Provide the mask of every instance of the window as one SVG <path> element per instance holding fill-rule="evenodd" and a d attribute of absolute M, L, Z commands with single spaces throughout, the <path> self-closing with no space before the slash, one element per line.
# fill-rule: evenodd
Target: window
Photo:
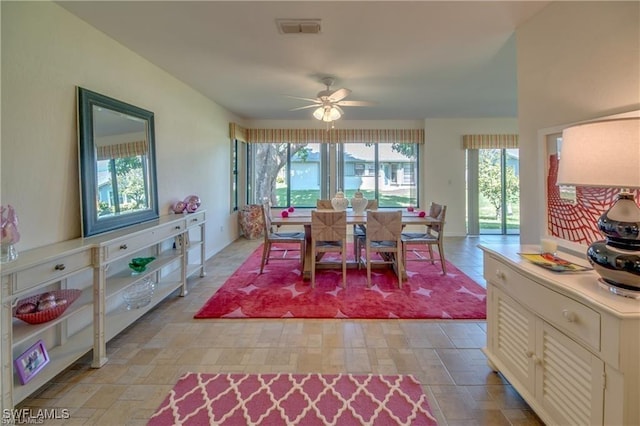
<path fill-rule="evenodd" d="M 468 213 L 468 232 L 473 235 L 482 234 L 518 234 L 520 229 L 519 214 L 519 149 L 511 149 L 489 148 L 491 149 L 476 149 L 467 151 L 468 170 L 467 170 L 469 206 Z"/>
<path fill-rule="evenodd" d="M 148 201 L 146 197 L 148 185 L 148 176 L 143 155 L 134 155 L 129 157 L 113 158 L 97 161 L 98 191 L 98 216 L 108 216 L 126 211 L 149 208 Z"/>
<path fill-rule="evenodd" d="M 418 144 L 398 144 L 380 143 L 376 144 L 358 143 L 341 144 L 343 178 L 342 187 L 347 198 L 351 198 L 356 191 L 360 190 L 367 199 L 378 199 L 379 207 L 402 207 L 418 205 L 418 183 L 416 179 L 418 163 Z"/>
<path fill-rule="evenodd" d="M 231 159 L 231 208 L 232 212 L 237 211 L 239 207 L 238 192 L 239 177 L 238 158 L 238 148 L 239 142 L 236 138 L 232 140 Z"/>
<path fill-rule="evenodd" d="M 272 131 L 268 129 L 248 129 L 249 137 L 257 142 L 246 143 L 247 187 L 247 203 L 270 202 L 273 207 L 316 207 L 316 199 L 328 199 L 340 189 L 349 199 L 360 189 L 368 199 L 377 199 L 380 207 L 395 207 L 418 206 L 418 175 L 419 143 L 385 143 L 330 142 L 324 133 L 317 134 L 305 129 L 280 129 Z M 357 132 L 364 132 L 363 139 L 380 139 L 393 140 L 396 130 L 375 132 L 372 136 L 369 130 L 346 133 L 338 136 L 345 138 L 361 135 Z M 419 130 L 408 130 L 412 133 L 407 136 L 407 131 L 397 131 L 399 139 L 418 140 L 422 134 Z M 265 143 L 269 140 L 306 140 L 306 143 Z"/>
<path fill-rule="evenodd" d="M 297 206 L 302 207 L 315 207 L 317 199 L 321 197 L 323 182 L 323 151 L 326 151 L 326 146 L 317 143 L 303 144 L 276 144 L 260 143 L 258 144 L 250 144 L 249 167 L 252 178 L 252 185 L 250 199 L 257 203 L 268 201 L 275 207 Z"/>

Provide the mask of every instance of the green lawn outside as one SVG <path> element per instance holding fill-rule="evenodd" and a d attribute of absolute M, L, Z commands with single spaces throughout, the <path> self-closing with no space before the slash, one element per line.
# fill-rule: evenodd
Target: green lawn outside
<path fill-rule="evenodd" d="M 311 208 L 316 206 L 316 201 L 319 197 L 319 191 L 307 190 L 291 190 L 291 205 L 295 207 L 307 207 Z M 397 194 L 381 194 L 378 200 L 380 207 L 406 207 L 412 204 L 411 201 L 411 197 Z M 277 200 L 286 200 L 286 187 L 276 189 Z M 364 197 L 368 199 L 374 199 L 374 191 L 362 191 Z M 354 190 L 345 191 L 345 197 L 351 199 L 354 195 L 356 191 Z M 289 207 L 284 205 L 274 206 L 275 207 Z"/>

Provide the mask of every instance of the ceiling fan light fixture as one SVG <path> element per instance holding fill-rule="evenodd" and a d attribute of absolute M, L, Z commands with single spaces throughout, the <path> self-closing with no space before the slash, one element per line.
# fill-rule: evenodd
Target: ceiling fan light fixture
<path fill-rule="evenodd" d="M 324 108 L 322 107 L 320 107 L 315 110 L 314 110 L 313 114 L 314 118 L 319 119 L 317 120 L 322 120 L 324 116 Z"/>
<path fill-rule="evenodd" d="M 331 121 L 335 120 L 340 119 L 342 114 L 340 112 L 337 108 L 332 107 L 327 111 L 330 119 L 324 121 Z"/>
<path fill-rule="evenodd" d="M 337 108 L 330 106 L 316 108 L 313 113 L 314 118 L 322 121 L 329 122 L 340 119 L 342 115 L 340 111 Z"/>

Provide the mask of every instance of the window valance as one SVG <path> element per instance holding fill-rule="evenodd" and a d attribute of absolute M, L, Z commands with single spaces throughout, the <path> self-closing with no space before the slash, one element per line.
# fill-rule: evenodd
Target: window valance
<path fill-rule="evenodd" d="M 332 129 L 328 130 L 320 129 L 245 129 L 234 123 L 230 123 L 230 138 L 250 143 L 291 143 L 296 144 L 319 143 L 407 143 L 424 144 L 425 138 L 424 129 Z"/>
<path fill-rule="evenodd" d="M 145 155 L 149 153 L 148 142 L 145 140 L 144 140 L 130 142 L 96 147 L 97 160 L 106 160 L 120 158 L 126 158 L 141 155 Z"/>
<path fill-rule="evenodd" d="M 229 127 L 230 137 L 233 141 L 233 139 L 243 142 L 247 142 L 247 134 L 246 129 L 235 123 L 229 123 Z"/>
<path fill-rule="evenodd" d="M 471 135 L 463 135 L 463 149 L 518 149 L 518 134 L 473 134 Z"/>

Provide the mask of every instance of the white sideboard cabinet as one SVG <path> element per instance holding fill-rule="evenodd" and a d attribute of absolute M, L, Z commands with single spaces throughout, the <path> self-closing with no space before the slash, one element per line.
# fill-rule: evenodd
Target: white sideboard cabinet
<path fill-rule="evenodd" d="M 598 275 L 593 271 L 574 273 L 556 273 L 537 266 L 520 257 L 519 252 L 539 252 L 538 246 L 484 245 L 484 275 L 487 282 L 487 344 L 484 351 L 492 368 L 504 375 L 544 422 L 550 425 L 640 425 L 640 300 L 615 295 L 598 285 Z M 563 253 L 561 257 L 586 266 L 588 261 Z"/>
<path fill-rule="evenodd" d="M 0 321 L 1 341 L 0 356 L 2 409 L 11 409 L 86 353 L 93 349 L 92 367 L 99 368 L 107 362 L 106 343 L 177 289 L 183 297 L 187 292 L 187 278 L 196 273 L 204 277 L 206 211 L 199 211 L 195 213 L 163 216 L 156 220 L 91 237 L 67 241 L 18 253 L 19 259 L 1 266 L 1 283 L 2 311 Z M 83 292 L 60 317 L 42 324 L 29 324 L 13 317 L 13 309 L 20 300 L 48 291 L 77 288 Z M 44 341 L 50 362 L 28 382 L 22 385 L 14 367 L 14 360 L 39 340 Z M 128 310 L 122 295 L 129 287 L 147 278 L 156 283 L 151 303 L 137 309 Z M 127 265 L 133 257 L 155 257 L 144 272 L 133 275 Z"/>

